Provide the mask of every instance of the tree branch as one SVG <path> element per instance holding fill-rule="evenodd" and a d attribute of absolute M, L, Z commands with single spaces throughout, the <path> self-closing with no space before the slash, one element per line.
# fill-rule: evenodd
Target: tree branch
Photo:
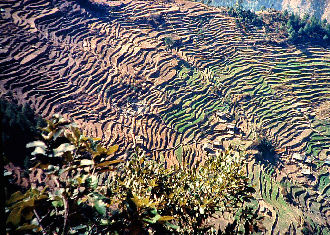
<path fill-rule="evenodd" d="M 69 205 L 68 200 L 66 194 L 63 194 L 63 198 L 64 210 L 64 223 L 62 235 L 66 235 L 67 234 L 68 226 L 68 222 L 67 224 L 68 220 L 69 210 Z"/>
<path fill-rule="evenodd" d="M 41 219 L 35 209 L 33 209 L 33 211 L 37 219 L 39 225 L 42 233 L 45 235 L 47 235 L 47 234 L 44 230 L 41 224 L 42 219 Z"/>

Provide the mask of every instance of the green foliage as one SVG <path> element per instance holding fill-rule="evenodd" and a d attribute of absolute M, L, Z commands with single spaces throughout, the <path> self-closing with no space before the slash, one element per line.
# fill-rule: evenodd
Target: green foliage
<path fill-rule="evenodd" d="M 283 12 L 283 14 L 286 18 L 289 14 L 289 13 L 287 9 L 286 8 Z"/>
<path fill-rule="evenodd" d="M 249 187 L 242 165 L 244 159 L 239 153 L 232 150 L 217 154 L 198 166 L 187 168 L 182 165 L 169 167 L 150 159 L 146 158 L 143 151 L 136 149 L 131 153 L 129 158 L 126 162 L 110 157 L 119 149 L 116 145 L 109 148 L 102 147 L 97 139 L 88 138 L 83 136 L 77 126 L 65 118 L 55 115 L 47 124 L 41 139 L 27 144 L 27 147 L 33 149 L 31 161 L 35 164 L 35 168 L 41 168 L 46 176 L 46 186 L 41 186 L 28 190 L 25 194 L 18 192 L 14 193 L 7 202 L 7 224 L 9 231 L 28 231 L 36 233 L 50 234 L 54 233 L 61 234 L 150 234 L 189 233 L 202 234 L 209 230 L 211 226 L 206 220 L 216 212 L 221 214 L 225 213 L 240 214 L 233 226 L 237 227 L 241 223 L 252 223 L 253 218 L 248 216 L 249 212 L 245 211 L 239 212 L 239 208 L 250 199 L 253 189 Z"/>
<path fill-rule="evenodd" d="M 330 25 L 325 21 L 322 22 L 315 17 L 307 14 L 302 18 L 292 13 L 288 18 L 286 26 L 287 26 L 287 30 L 289 35 L 289 40 L 294 43 L 300 43 L 309 42 L 315 44 L 320 44 L 324 46 L 330 46 L 330 39 L 329 41 L 330 34 Z"/>
<path fill-rule="evenodd" d="M 175 43 L 173 39 L 169 37 L 165 37 L 164 40 L 165 45 L 169 48 L 173 48 Z"/>
<path fill-rule="evenodd" d="M 236 23 L 238 24 L 242 24 L 248 27 L 249 25 L 253 25 L 259 27 L 263 25 L 263 22 L 261 18 L 251 10 L 244 10 L 242 6 L 239 3 L 235 8 L 231 7 L 229 7 L 228 12 L 229 15 L 235 17 L 236 17 Z"/>
<path fill-rule="evenodd" d="M 252 202 L 245 205 L 238 209 L 238 210 L 235 215 L 235 220 L 231 223 L 228 224 L 224 232 L 220 231 L 220 234 L 227 234 L 225 235 L 232 234 L 248 234 L 254 232 L 258 232 L 259 230 L 256 221 L 260 221 L 264 218 L 263 217 L 258 215 L 258 203 L 254 200 L 252 200 Z"/>
<path fill-rule="evenodd" d="M 189 233 L 202 233 L 208 230 L 209 226 L 205 223 L 208 218 L 217 211 L 222 213 L 236 211 L 237 206 L 240 205 L 249 198 L 251 191 L 247 183 L 247 179 L 241 166 L 242 158 L 237 152 L 231 151 L 224 153 L 220 153 L 215 156 L 210 158 L 202 165 L 190 168 L 186 168 L 181 165 L 167 168 L 151 159 L 146 159 L 143 153 L 138 150 L 132 156 L 130 160 L 125 163 L 121 163 L 116 174 L 114 174 L 109 182 L 108 188 L 111 188 L 113 192 L 119 192 L 113 200 L 119 202 L 121 218 L 128 218 L 133 208 L 134 213 L 137 213 L 139 219 L 137 223 L 144 227 L 151 228 L 151 226 L 146 224 L 151 221 L 148 217 L 151 211 L 157 211 L 160 216 L 172 216 L 164 218 L 173 218 L 173 221 L 164 223 L 162 228 L 170 231 L 175 228 L 177 232 L 181 233 L 185 232 Z M 119 222 L 122 226 L 131 227 L 132 221 L 127 219 Z M 134 202 L 132 207 L 130 200 Z M 125 201 L 124 206 L 120 205 Z"/>
<path fill-rule="evenodd" d="M 325 173 L 327 174 L 323 174 L 319 176 L 318 189 L 321 193 L 322 191 L 326 186 L 330 184 L 330 173 Z"/>
<path fill-rule="evenodd" d="M 10 214 L 9 214 L 6 222 L 7 224 L 11 224 L 15 226 L 17 226 L 20 224 L 22 220 L 26 221 L 30 221 L 32 219 L 34 215 L 34 211 L 33 211 L 37 204 L 41 201 L 48 198 L 48 196 L 44 194 L 44 189 L 43 191 L 39 191 L 35 189 L 30 189 L 24 194 L 23 194 L 19 191 L 16 192 L 12 194 L 10 198 L 6 201 L 6 205 L 9 206 L 10 210 Z M 30 226 L 26 226 L 29 224 L 24 223 L 24 224 L 18 227 L 17 230 L 24 230 L 28 227 L 32 229 L 38 228 L 39 227 L 34 224 L 30 224 Z"/>
<path fill-rule="evenodd" d="M 175 40 L 171 37 L 167 37 L 163 38 L 163 41 L 165 45 L 168 49 L 171 49 L 176 48 L 181 46 L 181 41 L 179 40 Z"/>
<path fill-rule="evenodd" d="M 32 154 L 31 163 L 36 166 L 31 169 L 37 168 L 41 169 L 46 176 L 44 180 L 47 185 L 36 188 L 31 188 L 28 192 L 24 194 L 17 192 L 10 197 L 8 204 L 11 206 L 6 209 L 10 212 L 7 219 L 7 225 L 13 230 L 31 229 L 35 232 L 40 231 L 51 234 L 55 231 L 66 235 L 71 228 L 85 223 L 85 228 L 94 223 L 94 214 L 104 214 L 103 204 L 102 200 L 105 196 L 101 192 L 102 190 L 98 188 L 98 176 L 114 170 L 114 165 L 120 163 L 122 160 L 108 159 L 108 155 L 113 155 L 118 149 L 117 145 L 106 148 L 98 144 L 99 140 L 85 137 L 81 133 L 78 127 L 66 119 L 55 114 L 52 119 L 47 122 L 47 127 L 42 129 L 41 140 L 30 142 L 26 146 L 33 149 Z M 43 203 L 33 203 L 37 200 L 43 199 Z M 39 217 L 44 217 L 43 221 L 34 220 Z M 24 216 L 28 208 L 29 217 Z M 26 220 L 30 219 L 29 224 Z M 30 211 L 34 212 L 32 215 Z"/>
<path fill-rule="evenodd" d="M 175 155 L 179 163 L 182 163 L 183 151 L 183 147 L 181 146 L 175 151 Z"/>
<path fill-rule="evenodd" d="M 324 226 L 320 226 L 320 225 L 313 222 L 312 220 L 308 219 L 309 220 L 305 221 L 304 226 L 302 229 L 302 234 L 305 235 L 313 234 L 324 235 L 328 235 L 330 234 L 330 230 L 329 227 L 322 225 Z"/>

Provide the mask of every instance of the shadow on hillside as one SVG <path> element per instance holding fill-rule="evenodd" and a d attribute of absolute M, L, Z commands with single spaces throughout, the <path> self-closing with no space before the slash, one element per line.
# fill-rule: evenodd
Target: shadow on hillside
<path fill-rule="evenodd" d="M 282 164 L 281 165 L 281 161 L 275 150 L 274 144 L 269 140 L 266 138 L 261 138 L 254 144 L 252 148 L 256 150 L 258 150 L 259 153 L 256 156 L 256 160 L 261 164 L 266 166 L 267 167 L 271 166 L 275 168 L 280 168 Z"/>
<path fill-rule="evenodd" d="M 109 13 L 113 10 L 119 10 L 121 6 L 122 5 L 120 5 L 114 7 L 110 7 L 104 4 L 99 4 L 91 2 L 87 0 L 77 0 L 76 2 L 90 14 L 100 19 L 100 20 L 105 19 L 106 19 L 111 16 L 110 15 Z"/>
<path fill-rule="evenodd" d="M 36 114 L 28 104 L 20 105 L 9 95 L 9 99 L 4 99 L 3 96 L 0 100 L 0 109 L 1 123 L 0 127 L 1 131 L 1 152 L 3 158 L 7 159 L 6 162 L 9 161 L 17 165 L 22 167 L 26 162 L 31 151 L 26 148 L 26 144 L 32 141 L 37 139 L 40 134 L 39 127 L 44 126 L 45 122 L 40 116 Z"/>

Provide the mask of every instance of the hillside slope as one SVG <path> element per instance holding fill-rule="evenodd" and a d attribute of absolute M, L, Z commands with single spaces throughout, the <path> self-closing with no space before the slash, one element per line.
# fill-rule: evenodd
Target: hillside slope
<path fill-rule="evenodd" d="M 289 12 L 293 12 L 302 16 L 306 14 L 313 15 L 319 19 L 325 19 L 330 23 L 330 0 L 243 0 L 242 2 L 245 8 L 259 11 L 263 7 L 269 8 L 273 8 L 277 10 L 288 10 Z M 214 0 L 209 3 L 215 6 L 234 6 L 236 2 L 235 0 Z"/>
<path fill-rule="evenodd" d="M 251 157 L 248 173 L 260 196 L 259 211 L 265 214 L 265 225 L 268 232 L 301 231 L 304 222 L 325 227 L 330 225 L 329 195 L 330 191 L 329 174 L 330 137 L 329 106 L 330 50 L 318 47 L 300 48 L 286 44 L 272 43 L 278 37 L 275 32 L 265 33 L 265 29 L 256 27 L 246 28 L 236 26 L 235 18 L 228 15 L 226 9 L 209 7 L 200 3 L 178 1 L 169 3 L 140 1 L 50 1 L 42 0 L 31 2 L 14 0 L 1 2 L 0 90 L 2 97 L 8 97 L 10 92 L 21 103 L 28 103 L 46 118 L 57 112 L 74 119 L 85 130 L 86 135 L 102 137 L 106 144 L 120 144 L 118 157 L 124 157 L 126 150 L 137 144 L 158 160 L 173 164 L 184 161 L 195 164 L 218 151 L 234 145 L 255 154 L 252 143 L 262 136 L 273 144 L 278 155 Z"/>

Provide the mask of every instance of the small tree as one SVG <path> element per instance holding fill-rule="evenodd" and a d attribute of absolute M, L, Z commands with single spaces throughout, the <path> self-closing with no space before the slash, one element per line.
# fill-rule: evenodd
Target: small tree
<path fill-rule="evenodd" d="M 208 158 L 205 163 L 198 166 L 188 167 L 184 165 L 166 167 L 164 163 L 159 163 L 146 157 L 143 151 L 136 149 L 128 151 L 129 157 L 125 162 L 121 160 L 113 159 L 112 155 L 119 149 L 116 145 L 106 148 L 100 145 L 97 139 L 88 138 L 83 136 L 78 128 L 72 122 L 56 115 L 43 130 L 42 140 L 34 141 L 26 146 L 33 149 L 31 161 L 36 165 L 33 169 L 42 170 L 45 175 L 45 184 L 37 188 L 32 188 L 23 193 L 19 191 L 13 193 L 7 201 L 7 221 L 8 231 L 50 234 L 146 234 L 150 233 L 163 234 L 177 233 L 202 234 L 210 230 L 211 225 L 206 223 L 207 219 L 216 212 L 237 214 L 254 190 L 248 186 L 248 181 L 243 165 L 243 155 L 231 149 Z M 243 226 L 249 228 L 252 222 L 250 217 L 242 213 L 234 224 L 236 231 Z"/>

